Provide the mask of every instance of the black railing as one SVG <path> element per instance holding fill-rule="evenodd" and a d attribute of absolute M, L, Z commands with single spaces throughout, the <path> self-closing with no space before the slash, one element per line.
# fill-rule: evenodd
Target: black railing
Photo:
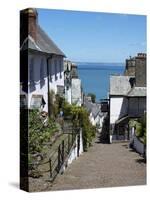
<path fill-rule="evenodd" d="M 32 168 L 39 172 L 43 176 L 51 182 L 53 182 L 58 174 L 59 173 L 60 173 L 63 166 L 64 165 L 68 164 L 67 163 L 68 158 L 71 151 L 75 146 L 76 142 L 76 138 L 77 140 L 77 154 L 79 157 L 80 139 L 80 128 L 76 128 L 71 130 L 69 129 L 63 133 L 66 136 L 58 145 L 47 158 L 49 159 L 45 159 L 45 162 L 35 162 L 29 163 L 29 167 L 32 171 Z"/>
<path fill-rule="evenodd" d="M 53 181 L 57 175 L 60 171 L 65 162 L 69 155 L 71 151 L 71 150 L 75 144 L 76 138 L 76 137 L 78 134 L 78 132 L 74 131 L 76 132 L 70 133 L 72 134 L 67 134 L 67 137 L 63 140 L 62 141 L 60 145 L 59 143 L 58 149 L 50 156 L 49 160 L 49 164 L 50 170 L 49 169 L 50 175 L 50 181 Z"/>

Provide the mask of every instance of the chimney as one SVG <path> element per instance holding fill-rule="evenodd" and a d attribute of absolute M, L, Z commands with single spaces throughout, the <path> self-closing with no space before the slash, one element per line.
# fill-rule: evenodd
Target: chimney
<path fill-rule="evenodd" d="M 37 24 L 37 20 L 38 14 L 36 10 L 37 9 L 33 9 L 29 8 L 28 11 L 28 19 L 29 19 L 28 23 L 29 31 L 28 29 L 28 33 L 36 42 L 36 38 Z"/>
<path fill-rule="evenodd" d="M 136 81 L 136 86 L 139 87 L 146 87 L 146 54 L 142 53 L 140 53 L 136 58 L 136 69 L 135 73 Z"/>
<path fill-rule="evenodd" d="M 23 42 L 28 36 L 29 35 L 36 41 L 37 24 L 38 16 L 37 10 L 34 8 L 28 8 L 26 9 L 21 11 L 20 14 L 20 46 Z"/>

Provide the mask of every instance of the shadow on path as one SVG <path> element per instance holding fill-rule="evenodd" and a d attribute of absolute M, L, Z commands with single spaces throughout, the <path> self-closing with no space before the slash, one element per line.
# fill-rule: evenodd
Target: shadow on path
<path fill-rule="evenodd" d="M 18 182 L 11 182 L 8 184 L 15 188 L 20 188 L 20 186 Z"/>
<path fill-rule="evenodd" d="M 145 163 L 146 163 L 146 160 L 143 158 L 138 158 L 140 159 L 136 159 L 135 161 L 140 164 Z"/>

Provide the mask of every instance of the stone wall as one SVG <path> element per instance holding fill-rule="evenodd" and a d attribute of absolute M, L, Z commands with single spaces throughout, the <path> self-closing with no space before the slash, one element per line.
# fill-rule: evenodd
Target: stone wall
<path fill-rule="evenodd" d="M 135 148 L 136 152 L 141 153 L 139 154 L 144 155 L 145 151 L 145 149 L 144 145 L 136 136 L 135 134 L 132 139 L 131 141 L 130 139 L 130 145 L 134 150 Z"/>
<path fill-rule="evenodd" d="M 124 75 L 129 76 L 135 76 L 135 59 L 133 58 L 129 58 L 131 59 L 126 59 L 126 68 L 124 74 Z"/>

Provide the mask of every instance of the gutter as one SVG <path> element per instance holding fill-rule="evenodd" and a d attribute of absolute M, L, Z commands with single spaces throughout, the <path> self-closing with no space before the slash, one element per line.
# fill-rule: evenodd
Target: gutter
<path fill-rule="evenodd" d="M 56 54 L 51 54 L 49 57 L 48 56 L 46 60 L 47 66 L 47 80 L 48 84 L 47 82 L 48 92 L 48 114 L 49 118 L 51 115 L 50 102 L 50 93 L 49 80 L 50 80 L 49 77 L 50 76 L 49 69 L 49 60 L 53 58 L 54 57 L 52 56 Z"/>

